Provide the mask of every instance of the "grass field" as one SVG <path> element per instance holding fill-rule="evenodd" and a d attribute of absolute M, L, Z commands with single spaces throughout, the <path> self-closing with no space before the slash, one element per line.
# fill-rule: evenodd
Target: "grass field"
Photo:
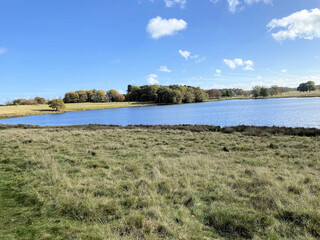
<path fill-rule="evenodd" d="M 320 136 L 312 137 L 268 134 L 261 130 L 259 134 L 249 130 L 243 133 L 225 130 L 230 134 L 202 129 L 174 128 L 169 129 L 153 127 L 147 128 L 92 128 L 83 126 L 64 128 L 12 128 L 0 130 L 0 239 L 182 239 L 320 239 Z"/>
<path fill-rule="evenodd" d="M 20 105 L 18 106 L 0 106 L 0 119 L 19 117 L 46 114 L 57 113 L 51 109 L 48 105 Z M 113 108 L 136 107 L 147 106 L 154 105 L 154 103 L 146 102 L 108 102 L 104 103 L 81 103 L 65 104 L 66 106 L 65 112 L 81 111 L 88 110 L 108 109 Z"/>
<path fill-rule="evenodd" d="M 277 95 L 269 96 L 265 98 L 287 98 L 304 97 L 320 97 L 320 90 L 316 90 L 318 91 L 306 92 L 301 92 L 295 91 L 285 92 L 281 94 Z M 228 98 L 221 98 L 221 100 L 236 99 L 250 99 L 254 98 L 252 96 L 248 97 L 244 96 L 234 96 L 236 97 Z M 258 97 L 261 98 L 263 97 Z"/>

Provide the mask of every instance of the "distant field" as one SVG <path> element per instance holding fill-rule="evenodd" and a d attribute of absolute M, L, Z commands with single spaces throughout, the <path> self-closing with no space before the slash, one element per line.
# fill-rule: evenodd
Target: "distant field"
<path fill-rule="evenodd" d="M 0 119 L 28 116 L 46 114 L 51 114 L 58 113 L 50 109 L 48 105 L 22 105 L 20 106 L 0 106 Z M 81 111 L 90 110 L 107 109 L 114 108 L 134 107 L 149 106 L 156 105 L 156 103 L 148 102 L 108 102 L 106 103 L 80 103 L 66 104 L 65 112 Z M 300 92 L 295 91 L 291 92 L 287 92 L 279 95 L 272 96 L 267 97 L 269 98 L 277 98 L 300 97 L 320 97 L 320 91 L 308 92 Z M 230 99 L 249 99 L 253 97 L 237 96 Z M 228 100 L 231 98 L 223 98 L 220 100 Z"/>
<path fill-rule="evenodd" d="M 273 96 L 276 97 L 281 97 L 279 98 L 284 97 L 320 97 L 320 91 L 318 90 L 319 91 L 305 92 L 297 92 L 299 91 L 286 92 L 279 95 Z"/>
<path fill-rule="evenodd" d="M 48 105 L 21 105 L 19 106 L 0 106 L 0 119 L 9 118 L 28 116 L 46 114 L 57 113 L 51 109 Z M 102 109 L 118 108 L 131 107 L 139 107 L 143 106 L 154 105 L 154 103 L 144 102 L 109 102 L 105 103 L 80 103 L 66 104 L 66 109 L 63 111 L 67 112 Z"/>
<path fill-rule="evenodd" d="M 200 127 L 180 129 L 172 127 L 167 129 L 147 128 L 104 128 L 83 126 L 67 128 L 19 129 L 15 128 L 0 130 L 0 239 L 161 239 L 320 239 L 320 137 L 304 137 L 269 134 L 263 128 L 249 129 L 244 133 L 234 132 L 228 134 L 209 130 L 204 130 Z M 262 135 L 266 136 L 251 136 L 247 134 Z"/>

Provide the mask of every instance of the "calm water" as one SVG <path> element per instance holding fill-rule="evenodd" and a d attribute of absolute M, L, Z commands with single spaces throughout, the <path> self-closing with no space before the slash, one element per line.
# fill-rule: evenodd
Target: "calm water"
<path fill-rule="evenodd" d="M 228 126 L 240 125 L 273 126 L 302 127 L 313 127 L 320 128 L 320 98 L 286 98 L 288 99 L 232 100 L 190 104 L 159 106 L 129 108 L 98 110 L 57 114 L 52 114 L 0 120 L 0 124 L 30 124 L 44 126 L 76 125 L 93 124 L 134 125 L 145 124 L 155 125 L 160 124 L 198 124 Z"/>

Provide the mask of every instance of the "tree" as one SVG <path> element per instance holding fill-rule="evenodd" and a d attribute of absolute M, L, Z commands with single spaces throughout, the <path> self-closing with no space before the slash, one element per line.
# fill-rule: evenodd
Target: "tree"
<path fill-rule="evenodd" d="M 258 98 L 260 95 L 261 90 L 261 86 L 254 86 L 252 90 L 252 93 L 253 97 Z"/>
<path fill-rule="evenodd" d="M 264 87 L 261 87 L 260 92 L 260 96 L 265 97 L 267 97 L 269 94 L 268 89 Z"/>
<path fill-rule="evenodd" d="M 119 100 L 120 96 L 119 98 L 120 93 L 116 90 L 112 89 L 108 91 L 107 90 L 106 97 L 107 101 L 113 102 L 117 102 L 115 101 Z"/>
<path fill-rule="evenodd" d="M 63 100 L 59 99 L 54 99 L 49 102 L 49 108 L 50 106 L 53 110 L 57 111 L 60 111 L 65 109 L 65 105 Z"/>
<path fill-rule="evenodd" d="M 195 101 L 195 99 L 194 92 L 189 90 L 185 93 L 183 100 L 183 102 L 188 103 L 194 103 Z"/>
<path fill-rule="evenodd" d="M 282 88 L 276 85 L 272 86 L 269 90 L 270 95 L 273 96 L 274 95 L 278 95 L 282 93 Z"/>
<path fill-rule="evenodd" d="M 205 91 L 208 93 L 209 99 L 220 99 L 222 96 L 222 94 L 220 90 L 216 89 L 212 89 Z"/>
<path fill-rule="evenodd" d="M 197 87 L 194 92 L 195 94 L 195 102 L 202 102 L 206 100 L 207 98 L 208 100 L 208 94 L 203 91 L 200 87 Z"/>
<path fill-rule="evenodd" d="M 77 93 L 79 97 L 79 101 L 80 103 L 87 102 L 88 100 L 88 95 L 87 91 L 82 90 L 79 90 L 75 92 Z"/>
<path fill-rule="evenodd" d="M 301 83 L 298 88 L 297 90 L 301 92 L 312 91 L 318 90 L 317 89 L 317 88 L 314 81 L 309 81 L 305 83 Z"/>
<path fill-rule="evenodd" d="M 36 103 L 41 105 L 46 104 L 47 101 L 43 98 L 39 97 L 35 97 L 34 100 Z"/>
<path fill-rule="evenodd" d="M 34 105 L 38 103 L 33 99 L 29 99 L 26 101 L 26 105 Z"/>
<path fill-rule="evenodd" d="M 64 103 L 75 103 L 79 102 L 79 96 L 77 92 L 67 92 L 65 95 L 64 100 L 63 98 Z"/>
<path fill-rule="evenodd" d="M 132 85 L 128 85 L 128 88 L 126 98 L 127 101 L 140 101 L 141 92 L 141 88 L 137 86 Z"/>

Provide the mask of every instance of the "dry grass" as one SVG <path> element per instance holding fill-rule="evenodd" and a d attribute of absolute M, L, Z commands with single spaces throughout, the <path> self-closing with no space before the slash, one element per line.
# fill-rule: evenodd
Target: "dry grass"
<path fill-rule="evenodd" d="M 285 97 L 283 98 L 292 97 L 320 97 L 320 90 L 316 90 L 318 91 L 306 92 L 300 92 L 296 91 L 286 92 L 279 95 L 274 96 L 272 97 L 279 98 Z"/>
<path fill-rule="evenodd" d="M 12 128 L 0 130 L 0 190 L 1 194 L 0 235 L 3 239 L 320 239 L 320 137 L 306 137 L 277 135 L 261 136 L 250 136 L 235 132 L 228 134 L 219 132 L 201 131 L 196 132 L 183 129 L 124 128 L 96 129 L 59 128 L 21 129 Z"/>
<path fill-rule="evenodd" d="M 57 113 L 53 110 L 47 105 L 21 105 L 19 106 L 0 106 L 0 119 L 19 117 L 30 116 L 35 115 L 48 114 Z M 154 103 L 146 102 L 108 102 L 106 103 L 81 103 L 65 104 L 66 108 L 63 112 L 70 112 L 79 111 L 92 110 L 105 109 L 116 108 L 133 107 L 137 107 L 155 105 Z"/>

